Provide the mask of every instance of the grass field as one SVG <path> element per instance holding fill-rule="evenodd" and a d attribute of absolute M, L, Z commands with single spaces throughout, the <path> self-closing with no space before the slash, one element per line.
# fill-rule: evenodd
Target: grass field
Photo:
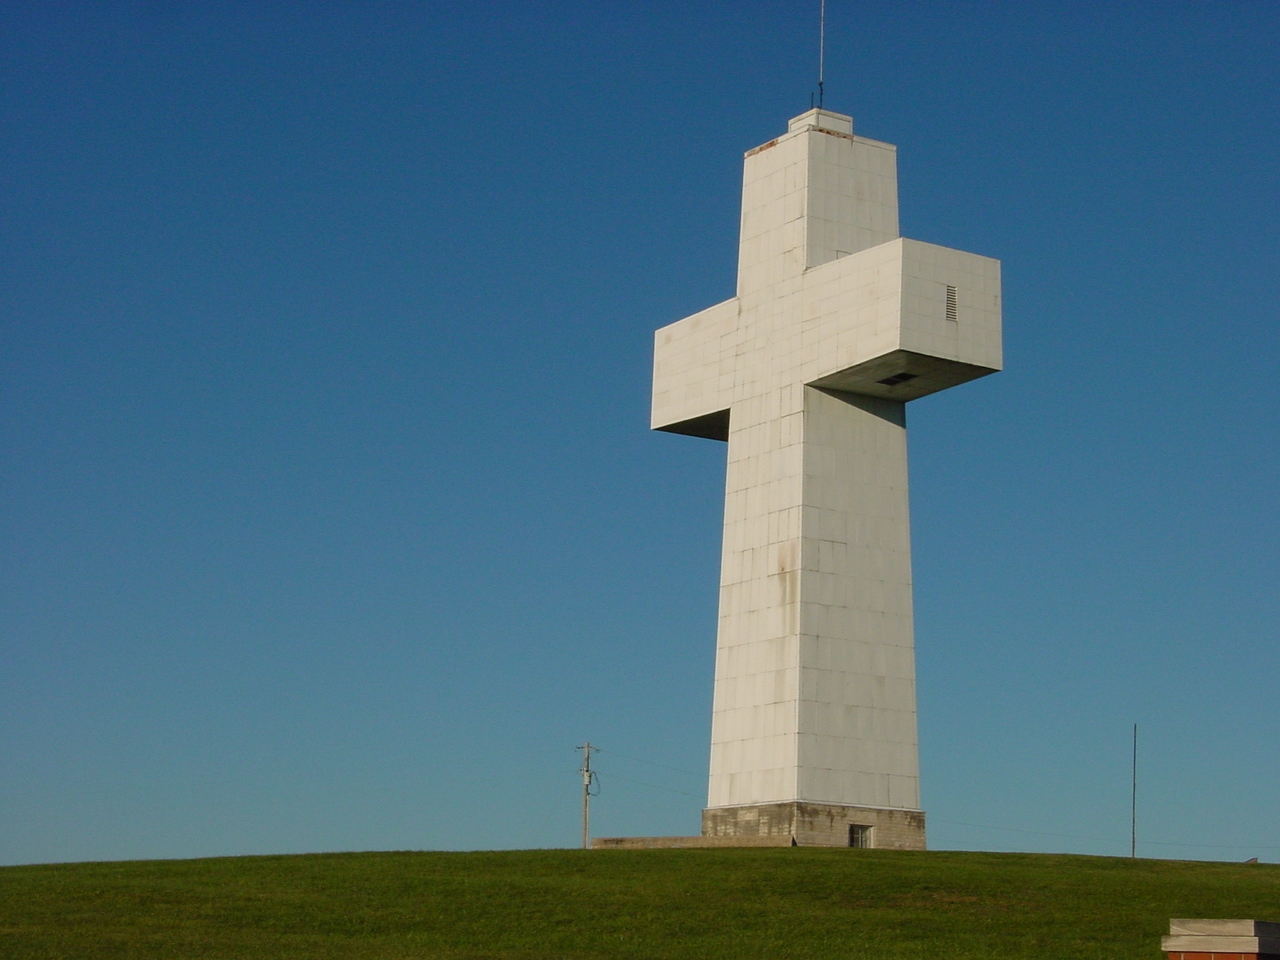
<path fill-rule="evenodd" d="M 646 851 L 525 851 L 458 853 L 370 853 L 0 867 L 0 958 L 21 958 L 605 958 L 1036 958 L 1040 960 L 1079 958 L 1161 958 L 1159 939 L 1171 917 L 1280 918 L 1280 867 L 1043 855 L 766 848 Z"/>

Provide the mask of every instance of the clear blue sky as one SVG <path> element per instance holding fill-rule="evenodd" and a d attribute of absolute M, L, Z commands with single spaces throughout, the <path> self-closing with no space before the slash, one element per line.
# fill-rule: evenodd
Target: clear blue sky
<path fill-rule="evenodd" d="M 598 835 L 695 833 L 705 798 L 724 446 L 646 430 L 652 330 L 733 294 L 741 156 L 807 108 L 816 70 L 816 1 L 799 3 L 14 2 L 0 7 L 0 863 L 357 849 L 570 846 L 578 839 L 576 744 L 599 743 Z M 923 798 L 934 848 L 1128 853 L 1130 725 L 1140 723 L 1139 854 L 1280 861 L 1280 3 L 1268 2 L 859 3 L 829 0 L 827 106 L 854 115 L 858 133 L 899 145 L 903 234 L 1003 260 L 1007 372 L 913 404 L 910 413 Z"/>

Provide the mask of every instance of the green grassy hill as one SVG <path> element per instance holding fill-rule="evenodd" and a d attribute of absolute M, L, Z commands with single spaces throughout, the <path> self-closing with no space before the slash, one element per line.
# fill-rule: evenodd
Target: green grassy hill
<path fill-rule="evenodd" d="M 1171 917 L 1280 918 L 1280 867 L 1064 856 L 771 848 L 667 851 L 525 851 L 461 853 L 373 853 L 0 867 L 0 957 L 17 958 L 542 958 L 1029 958 L 1161 958 L 1159 939 Z"/>

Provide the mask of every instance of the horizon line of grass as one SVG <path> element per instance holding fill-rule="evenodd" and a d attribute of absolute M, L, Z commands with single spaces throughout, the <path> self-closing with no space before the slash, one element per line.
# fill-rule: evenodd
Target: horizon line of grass
<path fill-rule="evenodd" d="M 1174 916 L 1280 918 L 1280 865 L 1053 854 L 855 850 L 801 847 L 662 850 L 391 851 L 269 855 L 0 867 L 0 955 L 17 960 L 79 957 L 318 958 L 706 958 L 896 958 L 1158 960 L 1160 936 Z"/>

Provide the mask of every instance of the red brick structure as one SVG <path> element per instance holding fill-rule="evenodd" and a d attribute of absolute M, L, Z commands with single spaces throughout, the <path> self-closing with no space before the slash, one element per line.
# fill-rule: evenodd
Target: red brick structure
<path fill-rule="evenodd" d="M 1280 923 L 1250 920 L 1175 919 L 1170 921 L 1170 934 L 1162 938 L 1162 949 L 1170 960 L 1280 960 Z"/>

